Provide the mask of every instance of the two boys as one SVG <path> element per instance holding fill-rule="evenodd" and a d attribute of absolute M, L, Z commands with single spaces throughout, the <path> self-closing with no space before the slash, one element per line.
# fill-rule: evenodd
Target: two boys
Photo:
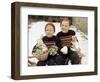
<path fill-rule="evenodd" d="M 52 54 L 50 56 L 50 52 L 48 58 L 44 61 L 39 61 L 37 64 L 37 66 L 52 65 L 67 65 L 69 60 L 71 61 L 71 64 L 80 64 L 80 58 L 77 52 L 72 50 L 73 42 L 74 44 L 76 40 L 75 37 L 75 33 L 74 31 L 69 29 L 70 27 L 70 21 L 67 17 L 67 19 L 65 19 L 60 22 L 60 26 L 61 30 L 62 31 L 58 32 L 56 36 L 53 35 L 55 31 L 55 27 L 52 23 L 48 23 L 45 27 L 45 31 L 46 37 L 45 35 L 42 39 L 44 43 L 48 48 L 49 49 L 53 47 L 51 46 L 55 46 L 58 47 L 58 51 L 56 52 L 60 55 Z"/>

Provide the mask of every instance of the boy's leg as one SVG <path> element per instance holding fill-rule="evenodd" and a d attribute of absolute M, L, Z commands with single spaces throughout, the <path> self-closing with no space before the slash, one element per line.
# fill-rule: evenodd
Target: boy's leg
<path fill-rule="evenodd" d="M 65 56 L 62 54 L 60 54 L 56 56 L 55 60 L 57 65 L 64 65 L 65 63 Z"/>
<path fill-rule="evenodd" d="M 51 65 L 56 65 L 55 61 L 52 59 L 48 60 L 48 63 L 46 64 Z"/>
<path fill-rule="evenodd" d="M 70 50 L 68 54 L 68 58 L 71 60 L 71 64 L 80 64 L 80 59 L 77 53 L 77 52 Z"/>
<path fill-rule="evenodd" d="M 56 64 L 55 60 L 56 56 L 50 56 L 52 57 L 48 56 L 50 57 L 47 62 L 48 65 L 56 65 Z"/>
<path fill-rule="evenodd" d="M 70 59 L 67 57 L 65 60 L 65 65 L 68 65 L 68 63 Z"/>

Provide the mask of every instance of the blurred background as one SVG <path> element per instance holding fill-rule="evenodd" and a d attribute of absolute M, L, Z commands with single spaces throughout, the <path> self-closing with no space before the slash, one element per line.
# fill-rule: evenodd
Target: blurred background
<path fill-rule="evenodd" d="M 76 28 L 80 30 L 86 34 L 87 34 L 88 30 L 87 28 L 88 24 L 88 18 L 86 17 L 68 17 L 70 21 L 70 25 L 72 25 L 76 26 Z M 53 16 L 38 16 L 30 15 L 28 16 L 29 20 L 28 23 L 31 24 L 33 22 L 42 21 L 51 22 L 55 22 L 53 23 L 59 22 L 63 19 L 67 17 Z"/>

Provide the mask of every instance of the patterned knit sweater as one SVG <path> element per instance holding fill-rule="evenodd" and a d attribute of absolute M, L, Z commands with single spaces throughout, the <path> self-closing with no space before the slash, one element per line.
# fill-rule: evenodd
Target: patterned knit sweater
<path fill-rule="evenodd" d="M 45 45 L 49 48 L 52 46 L 57 46 L 58 45 L 57 41 L 58 41 L 56 37 L 56 36 L 49 37 L 45 36 L 42 38 L 42 39 Z"/>
<path fill-rule="evenodd" d="M 59 43 L 60 47 L 61 48 L 65 46 L 69 47 L 73 44 L 71 43 L 72 39 L 72 36 L 76 35 L 75 34 L 75 32 L 73 30 L 69 30 L 67 33 L 59 32 L 57 35 L 58 40 L 60 44 Z"/>

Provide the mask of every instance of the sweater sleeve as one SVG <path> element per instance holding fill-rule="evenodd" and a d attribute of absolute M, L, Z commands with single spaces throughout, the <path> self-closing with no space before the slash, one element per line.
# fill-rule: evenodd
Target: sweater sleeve
<path fill-rule="evenodd" d="M 70 31 L 69 30 L 70 34 L 74 36 L 75 35 L 76 35 L 75 31 L 71 30 Z"/>
<path fill-rule="evenodd" d="M 59 40 L 59 35 L 57 33 L 56 38 L 56 44 L 60 51 L 61 47 L 62 49 L 60 38 Z"/>

